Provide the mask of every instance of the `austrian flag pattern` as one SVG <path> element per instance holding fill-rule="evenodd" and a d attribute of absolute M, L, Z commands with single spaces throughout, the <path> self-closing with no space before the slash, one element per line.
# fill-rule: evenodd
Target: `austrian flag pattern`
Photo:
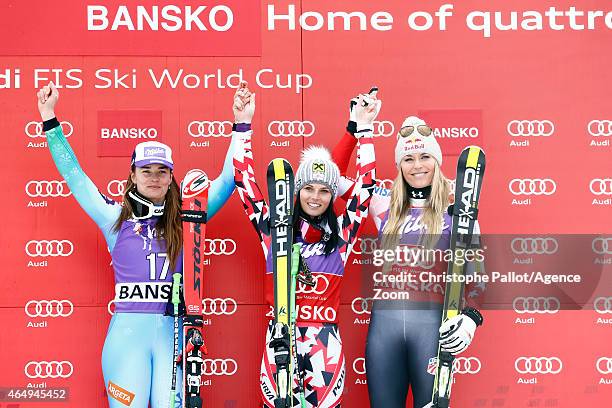
<path fill-rule="evenodd" d="M 343 212 L 337 219 L 339 229 L 338 248 L 326 257 L 323 251 L 324 247 L 323 243 L 303 244 L 301 251 L 304 261 L 312 272 L 318 284 L 313 288 L 306 288 L 298 286 L 296 300 L 298 311 L 298 322 L 317 322 L 336 323 L 339 303 L 340 282 L 344 272 L 344 268 L 352 249 L 356 242 L 361 225 L 367 218 L 369 204 L 373 194 L 375 185 L 375 157 L 371 129 L 360 134 L 360 141 L 357 156 L 357 174 L 355 186 Z M 266 290 L 266 302 L 270 305 L 274 305 L 272 275 L 273 277 L 272 259 L 268 255 L 271 242 L 270 221 L 270 210 L 255 180 L 253 154 L 251 148 L 251 132 L 241 133 L 240 140 L 243 146 L 237 146 L 234 155 L 235 178 L 237 189 L 246 212 L 259 237 L 267 263 L 265 284 Z"/>

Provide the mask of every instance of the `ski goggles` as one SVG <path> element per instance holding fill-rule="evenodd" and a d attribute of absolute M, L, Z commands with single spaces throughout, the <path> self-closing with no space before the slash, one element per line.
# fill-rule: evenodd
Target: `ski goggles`
<path fill-rule="evenodd" d="M 432 130 L 429 126 L 425 125 L 419 125 L 415 127 L 416 126 L 409 125 L 411 126 L 406 126 L 401 128 L 399 131 L 399 135 L 402 137 L 408 137 L 413 134 L 415 130 L 421 135 L 424 136 L 429 136 L 432 134 Z"/>
<path fill-rule="evenodd" d="M 134 189 L 128 192 L 128 197 L 131 201 L 133 211 L 133 218 L 139 220 L 146 219 L 150 218 L 154 216 L 160 216 L 164 214 L 165 201 L 162 205 L 157 205 L 152 202 L 141 195 Z"/>

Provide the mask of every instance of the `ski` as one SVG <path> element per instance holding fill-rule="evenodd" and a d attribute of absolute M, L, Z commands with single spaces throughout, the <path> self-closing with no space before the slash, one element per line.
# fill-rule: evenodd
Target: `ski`
<path fill-rule="evenodd" d="M 466 271 L 466 264 L 462 257 L 464 250 L 472 246 L 474 226 L 478 215 L 478 204 L 485 167 L 485 156 L 483 150 L 475 146 L 468 146 L 462 152 L 458 161 L 455 188 L 455 201 L 452 207 L 452 216 L 451 249 L 453 256 L 448 265 L 447 274 L 449 278 L 446 284 L 444 305 L 442 315 L 442 323 L 460 313 L 464 292 L 464 282 L 458 282 L 457 276 L 464 275 Z M 448 352 L 442 351 L 438 345 L 437 367 L 434 382 L 431 406 L 435 408 L 448 408 L 450 403 L 451 388 L 453 381 L 453 372 L 454 356 Z"/>
<path fill-rule="evenodd" d="M 183 408 L 202 408 L 203 403 L 199 393 L 202 383 L 202 368 L 204 361 L 202 356 L 208 353 L 203 340 L 202 330 L 203 326 L 203 312 L 202 308 L 203 290 L 202 279 L 205 248 L 205 236 L 207 216 L 207 204 L 209 181 L 208 177 L 203 171 L 195 169 L 187 173 L 181 184 L 181 196 L 182 202 L 181 217 L 183 229 L 183 291 L 185 303 L 185 315 L 183 319 L 183 345 L 181 358 L 183 367 Z"/>
<path fill-rule="evenodd" d="M 270 210 L 270 224 L 272 240 L 270 252 L 272 257 L 274 288 L 274 300 L 275 304 L 272 337 L 269 347 L 273 348 L 276 368 L 275 378 L 276 386 L 276 397 L 274 401 L 275 408 L 288 408 L 293 406 L 293 393 L 292 380 L 294 348 L 294 332 L 291 327 L 291 316 L 295 301 L 291 299 L 291 295 L 295 296 L 295 290 L 291 290 L 292 280 L 292 249 L 293 235 L 292 231 L 294 179 L 293 171 L 289 163 L 285 160 L 277 158 L 271 161 L 267 170 L 267 181 Z"/>

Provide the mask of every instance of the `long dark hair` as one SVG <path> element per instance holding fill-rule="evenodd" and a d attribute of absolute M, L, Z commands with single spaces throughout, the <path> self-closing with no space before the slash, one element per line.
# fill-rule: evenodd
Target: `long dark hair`
<path fill-rule="evenodd" d="M 181 201 L 179 187 L 172 173 L 172 180 L 168 191 L 165 198 L 164 212 L 156 224 L 155 228 L 157 237 L 166 241 L 166 251 L 170 264 L 171 271 L 175 269 L 176 263 L 182 249 L 182 225 L 180 217 Z M 130 190 L 136 187 L 132 181 L 131 174 L 127 176 L 127 181 L 123 198 L 123 204 L 121 212 L 113 227 L 113 232 L 119 232 L 124 221 L 131 218 L 133 214 L 133 210 L 127 195 Z"/>
<path fill-rule="evenodd" d="M 299 191 L 298 191 L 294 205 L 294 211 L 293 226 L 294 236 L 297 236 L 300 230 L 300 220 L 303 218 L 311 222 L 324 225 L 326 222 L 331 230 L 331 235 L 329 239 L 325 244 L 324 252 L 327 257 L 333 250 L 337 248 L 338 243 L 339 231 L 337 216 L 334 210 L 333 200 L 331 200 L 325 212 L 315 220 L 302 209 L 299 196 Z"/>

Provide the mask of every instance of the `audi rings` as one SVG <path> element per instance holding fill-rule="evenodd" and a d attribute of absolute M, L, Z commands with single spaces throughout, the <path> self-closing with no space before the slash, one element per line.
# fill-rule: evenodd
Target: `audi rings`
<path fill-rule="evenodd" d="M 50 180 L 31 180 L 26 184 L 25 189 L 26 194 L 30 197 L 67 197 L 71 195 L 71 192 L 67 186 L 66 181 Z"/>
<path fill-rule="evenodd" d="M 589 185 L 589 188 L 592 194 L 597 195 L 612 195 L 612 179 L 609 178 L 605 179 L 592 179 Z"/>
<path fill-rule="evenodd" d="M 524 255 L 528 254 L 530 255 L 537 254 L 542 255 L 544 254 L 549 255 L 557 252 L 559 246 L 557 240 L 554 238 L 547 237 L 541 238 L 530 238 L 516 237 L 511 242 L 511 248 L 513 253 L 519 255 Z"/>
<path fill-rule="evenodd" d="M 67 361 L 29 361 L 24 368 L 24 372 L 27 377 L 32 379 L 39 378 L 43 379 L 46 378 L 68 378 L 73 374 L 74 368 L 71 362 Z"/>
<path fill-rule="evenodd" d="M 612 120 L 593 120 L 588 123 L 587 129 L 588 133 L 592 136 L 612 136 Z"/>
<path fill-rule="evenodd" d="M 482 365 L 479 359 L 475 357 L 455 357 L 455 360 L 453 362 L 453 374 L 476 374 L 481 371 Z"/>
<path fill-rule="evenodd" d="M 554 297 L 516 297 L 513 301 L 513 308 L 516 313 L 521 314 L 554 314 L 560 311 L 560 302 L 558 298 Z"/>
<path fill-rule="evenodd" d="M 354 313 L 358 315 L 367 314 L 371 314 L 371 310 L 373 302 L 373 298 L 366 298 L 358 297 L 353 299 L 351 303 L 351 307 Z"/>
<path fill-rule="evenodd" d="M 190 136 L 195 137 L 230 137 L 232 133 L 232 129 L 233 123 L 229 121 L 191 121 L 188 126 L 188 132 Z"/>
<path fill-rule="evenodd" d="M 309 121 L 271 121 L 268 125 L 268 133 L 274 137 L 309 137 L 313 135 L 315 131 L 315 126 L 313 122 Z"/>
<path fill-rule="evenodd" d="M 205 241 L 205 246 L 204 255 L 231 255 L 235 253 L 237 248 L 236 242 L 232 239 L 210 239 L 206 238 Z"/>
<path fill-rule="evenodd" d="M 592 249 L 594 253 L 601 255 L 612 254 L 612 238 L 608 237 L 604 238 L 603 237 L 599 237 L 592 240 Z"/>
<path fill-rule="evenodd" d="M 553 122 L 546 120 L 513 120 L 508 123 L 507 128 L 508 134 L 515 137 L 519 136 L 523 137 L 534 136 L 551 136 L 554 132 L 555 128 Z"/>
<path fill-rule="evenodd" d="M 112 180 L 108 182 L 107 187 L 107 191 L 110 197 L 123 197 L 125 193 L 125 189 L 127 182 L 127 180 Z"/>
<path fill-rule="evenodd" d="M 237 372 L 238 368 L 237 362 L 233 359 L 204 359 L 202 365 L 202 374 L 206 376 L 219 376 L 223 375 L 230 376 L 234 375 Z"/>
<path fill-rule="evenodd" d="M 112 309 L 111 311 L 111 306 L 115 304 L 115 299 L 112 299 L 108 302 L 107 307 L 108 312 L 110 315 L 114 315 L 114 311 Z"/>
<path fill-rule="evenodd" d="M 373 137 L 389 137 L 395 133 L 395 129 L 393 124 L 389 121 L 384 120 L 382 121 L 373 121 L 372 126 L 373 124 Z"/>
<path fill-rule="evenodd" d="M 26 304 L 24 308 L 26 315 L 32 318 L 37 317 L 65 317 L 69 316 L 73 313 L 74 307 L 72 303 L 68 300 L 29 300 Z"/>
<path fill-rule="evenodd" d="M 377 247 L 377 238 L 358 238 L 358 239 L 352 250 L 353 253 L 359 255 L 364 254 L 373 254 Z"/>
<path fill-rule="evenodd" d="M 307 285 L 302 282 L 298 281 L 297 284 L 296 294 L 313 294 L 320 295 L 324 293 L 328 289 L 329 285 L 329 279 L 325 275 L 319 274 L 312 276 L 315 282 L 314 286 Z"/>
<path fill-rule="evenodd" d="M 597 371 L 601 374 L 612 374 L 612 358 L 610 357 L 602 357 L 597 360 L 596 365 Z"/>
<path fill-rule="evenodd" d="M 515 360 L 515 370 L 521 374 L 557 374 L 562 371 L 563 366 L 562 361 L 557 357 L 520 357 Z"/>
<path fill-rule="evenodd" d="M 46 257 L 48 256 L 55 257 L 59 256 L 64 257 L 71 255 L 74 249 L 73 244 L 67 240 L 31 240 L 26 243 L 25 248 L 26 254 L 31 257 Z"/>
<path fill-rule="evenodd" d="M 43 137 L 44 138 L 46 137 L 43 131 L 43 123 L 35 121 L 29 121 L 25 126 L 24 130 L 26 135 L 31 138 Z M 73 132 L 73 125 L 69 122 L 65 121 L 61 121 L 60 124 L 65 137 L 71 136 Z"/>
<path fill-rule="evenodd" d="M 203 305 L 202 314 L 205 315 L 230 315 L 234 314 L 237 310 L 238 305 L 234 299 L 230 298 L 203 298 L 202 301 L 202 307 Z"/>
<path fill-rule="evenodd" d="M 612 313 L 612 297 L 599 297 L 594 300 L 594 309 L 597 313 L 602 314 L 607 314 Z"/>
<path fill-rule="evenodd" d="M 510 181 L 509 186 L 510 192 L 515 195 L 551 195 L 555 193 L 557 187 L 555 181 L 551 179 L 523 179 L 515 178 Z"/>
<path fill-rule="evenodd" d="M 361 375 L 366 375 L 365 358 L 363 357 L 359 358 L 356 358 L 353 363 L 353 370 L 356 374 Z"/>

